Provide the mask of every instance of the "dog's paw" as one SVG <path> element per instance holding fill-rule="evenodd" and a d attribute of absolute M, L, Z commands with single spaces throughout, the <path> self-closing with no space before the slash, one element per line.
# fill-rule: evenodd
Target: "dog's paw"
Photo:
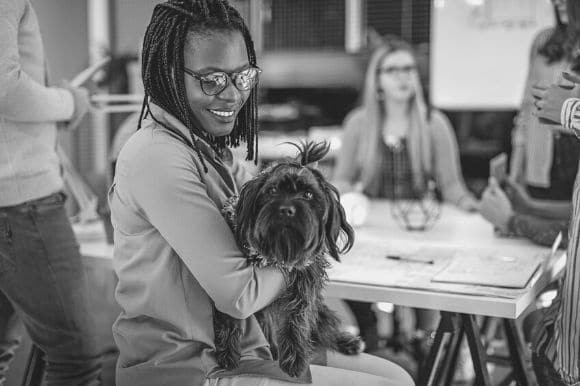
<path fill-rule="evenodd" d="M 307 358 L 302 356 L 295 356 L 291 358 L 280 358 L 279 364 L 281 369 L 287 374 L 293 377 L 298 377 L 307 371 L 309 366 L 309 362 Z"/>
<path fill-rule="evenodd" d="M 339 352 L 346 355 L 355 355 L 360 353 L 364 351 L 365 345 L 364 341 L 361 338 L 348 333 L 342 333 L 337 338 L 336 344 Z"/>
<path fill-rule="evenodd" d="M 226 350 L 216 352 L 216 360 L 219 366 L 224 369 L 231 370 L 237 368 L 239 365 L 240 360 L 240 356 L 232 352 L 227 350 Z"/>

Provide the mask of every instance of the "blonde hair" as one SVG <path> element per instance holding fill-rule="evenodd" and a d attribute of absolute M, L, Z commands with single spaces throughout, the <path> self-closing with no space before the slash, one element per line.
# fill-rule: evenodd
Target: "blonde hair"
<path fill-rule="evenodd" d="M 379 150 L 379 145 L 382 140 L 382 122 L 388 113 L 384 108 L 382 101 L 379 96 L 380 86 L 378 71 L 383 60 L 390 55 L 396 52 L 402 51 L 410 53 L 416 62 L 416 58 L 412 47 L 404 41 L 397 38 L 390 38 L 374 50 L 368 63 L 363 91 L 361 109 L 367 125 L 368 135 L 362 137 L 360 144 L 359 153 L 361 157 L 362 169 L 361 183 L 367 187 L 376 175 L 377 169 L 377 157 Z M 415 186 L 423 186 L 425 174 L 431 171 L 431 157 L 430 140 L 428 130 L 428 111 L 418 74 L 413 74 L 412 78 L 413 82 L 414 94 L 409 101 L 410 128 L 408 134 L 408 145 Z M 413 154 L 419 154 L 421 157 L 413 157 Z M 419 162 L 412 161 L 418 158 Z"/>

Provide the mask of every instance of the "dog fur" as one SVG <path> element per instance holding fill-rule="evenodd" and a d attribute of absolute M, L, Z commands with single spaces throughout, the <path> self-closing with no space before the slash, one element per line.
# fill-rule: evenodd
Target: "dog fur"
<path fill-rule="evenodd" d="M 365 345 L 359 338 L 338 329 L 340 322 L 334 313 L 325 305 L 322 292 L 328 280 L 326 270 L 329 266 L 327 255 L 339 261 L 339 254 L 349 251 L 354 241 L 354 232 L 346 220 L 337 189 L 313 166 L 328 153 L 329 147 L 327 143 L 306 142 L 296 146 L 300 152 L 297 159 L 280 162 L 269 167 L 242 187 L 239 198 L 233 198 L 224 208 L 223 212 L 250 264 L 261 266 L 277 266 L 283 273 L 286 280 L 286 290 L 274 303 L 257 313 L 256 316 L 270 345 L 273 357 L 278 360 L 282 370 L 291 376 L 299 376 L 307 370 L 316 346 L 351 355 L 361 352 Z M 241 322 L 215 309 L 214 324 L 217 363 L 223 368 L 232 369 L 238 366 L 240 358 L 240 340 L 243 333 Z"/>

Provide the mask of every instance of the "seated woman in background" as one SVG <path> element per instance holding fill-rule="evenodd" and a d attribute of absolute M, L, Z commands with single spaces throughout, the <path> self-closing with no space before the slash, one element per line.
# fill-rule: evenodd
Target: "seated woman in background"
<path fill-rule="evenodd" d="M 525 186 L 532 198 L 555 200 L 571 200 L 580 151 L 580 140 L 570 133 L 548 130 L 545 123 L 538 120 L 534 115 L 534 107 L 533 88 L 539 86 L 545 88 L 558 81 L 560 74 L 572 64 L 573 47 L 576 39 L 576 26 L 569 26 L 569 20 L 575 20 L 570 13 L 575 12 L 574 7 L 568 7 L 565 0 L 553 0 L 556 18 L 556 25 L 540 32 L 536 37 L 531 49 L 529 69 L 521 109 L 515 121 L 515 126 L 512 135 L 512 153 L 510 167 L 510 177 Z"/>
<path fill-rule="evenodd" d="M 452 127 L 446 117 L 438 110 L 429 110 L 425 103 L 412 47 L 402 40 L 392 38 L 376 49 L 371 58 L 367 69 L 361 105 L 349 114 L 345 120 L 341 151 L 338 156 L 333 182 L 342 193 L 359 192 L 371 198 L 414 198 L 426 191 L 428 179 L 434 180 L 444 200 L 468 211 L 478 210 L 478 202 L 467 189 L 462 177 L 457 144 Z M 369 351 L 377 347 L 377 319 L 369 303 L 348 301 L 359 325 L 361 337 L 365 340 Z M 416 313 L 416 327 L 427 331 L 436 329 L 437 313 L 425 310 Z M 403 330 L 414 330 L 413 326 L 401 326 Z M 395 338 L 406 340 L 409 336 Z"/>
<path fill-rule="evenodd" d="M 423 95 L 412 47 L 400 39 L 389 39 L 385 44 L 375 50 L 368 65 L 363 93 L 362 105 L 350 113 L 345 120 L 341 151 L 338 156 L 334 177 L 334 182 L 341 192 L 359 191 L 371 198 L 412 198 L 419 192 L 425 192 L 428 178 L 434 179 L 444 200 L 468 211 L 476 211 L 479 203 L 466 188 L 461 173 L 457 143 L 450 122 L 441 112 L 427 108 Z M 393 151 L 402 156 L 393 157 Z"/>

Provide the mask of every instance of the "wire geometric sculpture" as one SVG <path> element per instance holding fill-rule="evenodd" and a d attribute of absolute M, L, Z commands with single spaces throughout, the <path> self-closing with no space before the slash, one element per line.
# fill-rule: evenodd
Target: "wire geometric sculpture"
<path fill-rule="evenodd" d="M 391 187 L 392 191 L 391 198 L 391 214 L 400 226 L 409 231 L 424 231 L 429 229 L 436 223 L 440 216 L 441 210 L 441 203 L 437 196 L 435 181 L 429 176 L 425 176 L 426 182 L 422 188 L 416 187 L 413 181 L 401 180 L 400 174 L 396 172 L 398 167 L 402 161 L 402 157 L 406 157 L 404 148 L 399 140 L 391 138 L 387 138 L 386 145 L 390 149 L 391 159 Z M 401 195 L 400 192 L 406 190 L 401 188 L 403 186 L 412 186 L 412 194 Z"/>

